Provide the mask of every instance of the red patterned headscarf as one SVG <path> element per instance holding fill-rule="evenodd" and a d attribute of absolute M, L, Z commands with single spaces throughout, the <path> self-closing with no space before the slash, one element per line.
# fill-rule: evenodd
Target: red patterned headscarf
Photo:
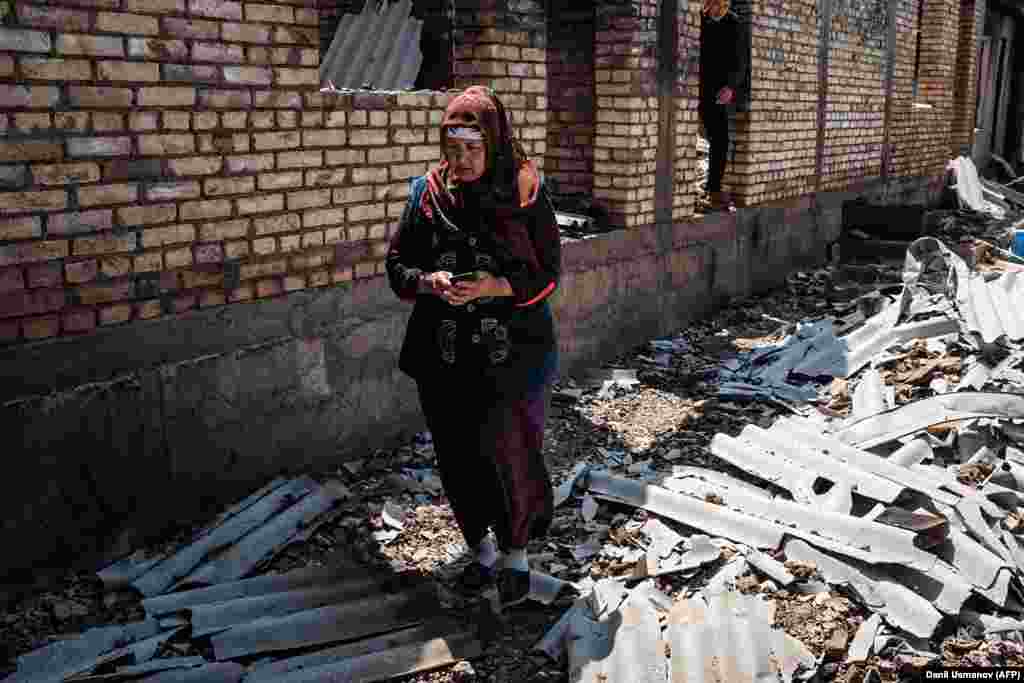
<path fill-rule="evenodd" d="M 444 158 L 444 146 L 448 128 L 475 128 L 481 132 L 487 145 L 488 158 L 485 174 L 473 184 L 480 183 L 481 196 L 495 207 L 528 208 L 536 200 L 540 185 L 539 174 L 535 165 L 527 158 L 521 145 L 514 136 L 509 118 L 503 105 L 491 89 L 480 86 L 472 86 L 452 100 L 447 107 L 441 125 L 442 161 L 427 173 L 427 186 L 421 201 L 421 208 L 426 216 L 433 217 L 435 208 L 450 216 L 450 210 L 460 204 L 459 186 L 450 180 L 448 162 Z"/>

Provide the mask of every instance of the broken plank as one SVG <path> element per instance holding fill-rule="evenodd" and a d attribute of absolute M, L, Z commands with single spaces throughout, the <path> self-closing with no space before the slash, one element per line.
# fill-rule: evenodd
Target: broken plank
<path fill-rule="evenodd" d="M 285 651 L 301 647 L 354 639 L 419 623 L 438 606 L 436 590 L 427 584 L 404 592 L 387 595 L 373 595 L 358 601 L 313 609 L 282 617 L 261 619 L 234 627 L 211 638 L 215 658 L 220 661 L 253 654 Z"/>
<path fill-rule="evenodd" d="M 431 670 L 461 660 L 480 656 L 483 648 L 474 633 L 463 632 L 418 642 L 342 660 L 317 667 L 290 672 L 275 679 L 277 683 L 318 683 L 322 682 L 367 683 L 386 680 L 400 676 Z"/>
<path fill-rule="evenodd" d="M 307 496 L 254 529 L 212 560 L 198 567 L 184 578 L 183 584 L 214 584 L 240 579 L 267 557 L 290 543 L 295 536 L 302 533 L 320 517 L 332 509 L 341 500 L 348 495 L 348 490 L 338 482 L 332 481 L 318 487 Z"/>
<path fill-rule="evenodd" d="M 230 546 L 271 519 L 302 501 L 312 491 L 318 488 L 318 484 L 311 478 L 304 476 L 288 482 L 261 499 L 245 510 L 178 551 L 173 555 L 134 581 L 132 585 L 145 596 L 152 596 L 163 592 L 187 575 L 214 553 Z"/>

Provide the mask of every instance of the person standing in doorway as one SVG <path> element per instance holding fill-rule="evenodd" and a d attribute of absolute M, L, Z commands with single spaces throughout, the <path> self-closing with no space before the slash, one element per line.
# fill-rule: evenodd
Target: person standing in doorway
<path fill-rule="evenodd" d="M 739 90 L 745 82 L 748 63 L 748 46 L 744 36 L 745 26 L 742 19 L 730 6 L 730 0 L 703 0 L 701 21 L 700 84 L 700 115 L 709 145 L 709 169 L 707 189 L 713 210 L 727 210 L 732 208 L 731 198 L 721 190 L 729 146 L 729 108 L 735 104 Z"/>

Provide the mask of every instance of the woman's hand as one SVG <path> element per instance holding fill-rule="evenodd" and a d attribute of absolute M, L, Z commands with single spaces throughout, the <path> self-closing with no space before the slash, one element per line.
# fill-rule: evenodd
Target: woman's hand
<path fill-rule="evenodd" d="M 456 283 L 446 292 L 441 296 L 451 305 L 460 306 L 479 298 L 491 297 L 512 296 L 513 292 L 506 278 L 498 277 L 486 272 L 481 272 L 479 279 L 461 281 Z"/>
<path fill-rule="evenodd" d="M 444 298 L 444 293 L 451 289 L 452 285 L 450 281 L 451 273 L 447 271 L 439 271 L 435 272 L 422 274 L 419 281 L 419 293 L 438 295 Z"/>

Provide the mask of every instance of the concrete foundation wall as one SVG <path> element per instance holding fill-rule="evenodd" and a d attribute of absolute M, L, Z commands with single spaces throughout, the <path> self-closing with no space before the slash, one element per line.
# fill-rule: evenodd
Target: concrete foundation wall
<path fill-rule="evenodd" d="M 413 383 L 395 369 L 410 305 L 398 302 L 381 277 L 106 330 L 84 337 L 57 339 L 0 351 L 0 420 L 12 433 L 8 474 L 0 482 L 0 547 L 19 549 L 2 555 L 0 576 L 60 565 L 74 558 L 88 567 L 117 548 L 127 550 L 146 537 L 211 513 L 282 471 L 330 471 L 346 458 L 365 455 L 423 427 Z M 730 297 L 746 295 L 779 286 L 790 269 L 821 262 L 840 229 L 843 202 L 860 197 L 927 198 L 935 183 L 905 180 L 885 193 L 877 187 L 805 197 L 785 205 L 759 207 L 667 227 L 642 227 L 564 244 L 564 276 L 555 300 L 564 374 L 571 374 L 656 336 L 676 331 Z"/>

